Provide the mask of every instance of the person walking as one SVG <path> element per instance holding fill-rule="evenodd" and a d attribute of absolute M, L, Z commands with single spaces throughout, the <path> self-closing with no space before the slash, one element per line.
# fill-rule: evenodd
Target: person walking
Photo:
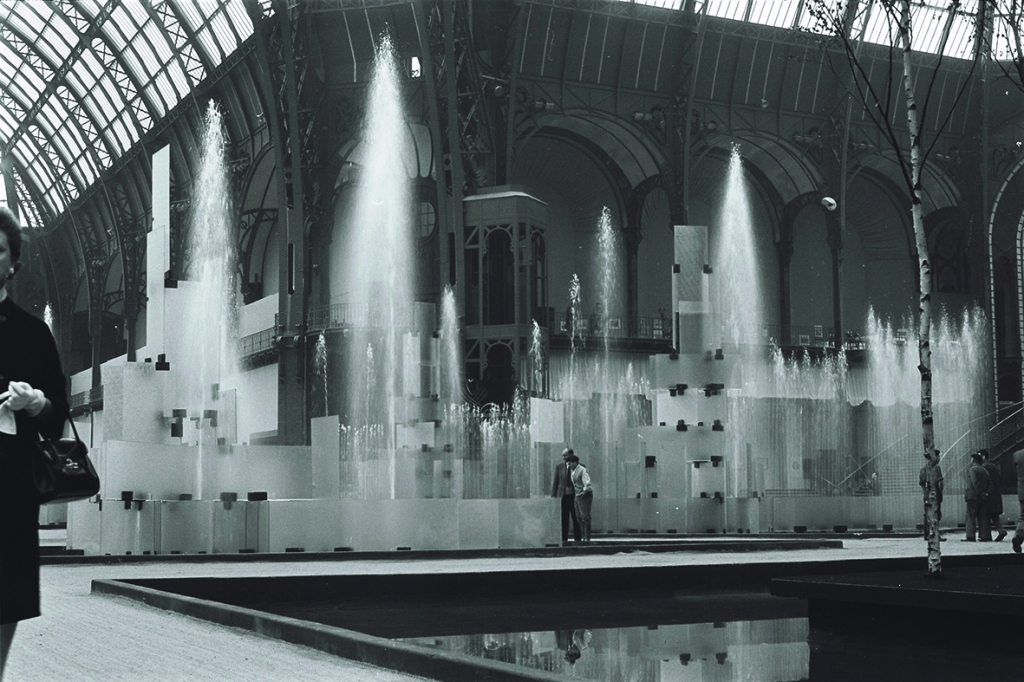
<path fill-rule="evenodd" d="M 591 478 L 588 471 L 580 462 L 578 457 L 573 454 L 567 460 L 570 467 L 575 499 L 575 510 L 582 532 L 583 542 L 588 544 L 591 540 L 591 512 L 593 497 Z"/>
<path fill-rule="evenodd" d="M 1012 539 L 1012 543 L 1013 551 L 1021 554 L 1024 543 L 1024 449 L 1016 451 L 1013 455 L 1013 459 L 1017 475 L 1017 492 L 1019 504 L 1019 514 L 1014 535 Z"/>
<path fill-rule="evenodd" d="M 574 456 L 572 449 L 566 448 L 562 453 L 562 463 L 556 465 L 554 475 L 552 487 L 552 497 L 560 499 L 561 521 L 561 541 L 563 546 L 568 545 L 568 531 L 571 518 L 574 542 L 578 544 L 581 540 L 581 529 L 575 506 L 575 491 L 571 476 L 572 471 L 569 465 L 569 458 Z"/>
<path fill-rule="evenodd" d="M 47 325 L 14 303 L 5 287 L 18 271 L 22 242 L 21 227 L 10 209 L 0 206 L 0 520 L 0 672 L 1 678 L 18 622 L 40 616 L 38 523 L 39 505 L 32 475 L 31 455 L 41 434 L 53 439 L 61 436 L 69 411 L 65 379 L 54 339 Z"/>
<path fill-rule="evenodd" d="M 983 459 L 981 453 L 973 453 L 971 457 L 971 463 L 967 471 L 967 485 L 965 491 L 965 497 L 967 509 L 966 528 L 966 535 L 963 541 L 976 542 L 976 537 L 980 537 L 981 541 L 986 541 L 986 537 L 990 538 L 990 530 L 988 526 L 988 519 L 986 503 L 990 488 L 990 482 L 988 474 L 982 465 Z"/>
<path fill-rule="evenodd" d="M 1003 512 L 1001 477 L 1000 469 L 995 463 L 991 461 L 987 450 L 983 449 L 979 451 L 983 458 L 982 465 L 989 475 L 990 481 L 989 497 L 986 504 L 989 523 L 989 532 L 985 539 L 990 541 L 992 530 L 997 530 L 995 541 L 1002 541 L 1007 534 L 1000 524 L 1000 516 Z"/>

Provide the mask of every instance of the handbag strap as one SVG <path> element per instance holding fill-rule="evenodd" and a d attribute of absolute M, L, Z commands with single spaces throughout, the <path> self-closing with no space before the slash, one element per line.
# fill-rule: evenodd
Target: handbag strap
<path fill-rule="evenodd" d="M 69 415 L 67 419 L 70 423 L 72 427 L 72 430 L 74 434 L 75 440 L 79 442 L 82 442 L 77 432 L 74 420 Z"/>

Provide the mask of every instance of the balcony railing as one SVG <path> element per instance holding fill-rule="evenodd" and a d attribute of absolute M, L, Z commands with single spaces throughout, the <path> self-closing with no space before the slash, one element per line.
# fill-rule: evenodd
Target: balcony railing
<path fill-rule="evenodd" d="M 412 328 L 414 319 L 412 307 L 406 311 L 398 311 L 392 318 L 383 306 L 349 303 L 337 303 L 313 307 L 309 310 L 307 320 L 307 329 L 311 331 L 321 331 L 330 329 L 397 326 Z"/>
<path fill-rule="evenodd" d="M 620 338 L 666 340 L 671 341 L 672 331 L 668 318 L 654 317 L 639 317 L 629 318 L 597 316 L 593 315 L 576 319 L 566 313 L 548 310 L 547 319 L 537 319 L 538 324 L 547 327 L 552 334 L 568 335 L 572 333 L 583 336 Z"/>
<path fill-rule="evenodd" d="M 78 393 L 71 395 L 69 401 L 69 406 L 73 415 L 81 412 L 87 408 L 94 408 L 102 405 L 104 394 L 103 386 L 100 385 Z"/>
<path fill-rule="evenodd" d="M 263 353 L 274 351 L 275 328 L 269 328 L 259 332 L 243 337 L 239 340 L 239 357 L 243 359 L 248 358 Z"/>

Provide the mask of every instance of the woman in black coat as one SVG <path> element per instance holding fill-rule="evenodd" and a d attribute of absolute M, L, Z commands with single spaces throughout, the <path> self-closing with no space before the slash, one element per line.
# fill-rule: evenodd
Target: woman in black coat
<path fill-rule="evenodd" d="M 56 345 L 46 324 L 18 307 L 8 295 L 6 286 L 18 269 L 22 238 L 20 226 L 9 209 L 0 206 L 0 677 L 3 670 L 18 621 L 39 616 L 39 570 L 38 523 L 39 507 L 31 477 L 31 451 L 40 434 L 49 438 L 60 438 L 69 412 L 65 378 L 62 372 Z"/>

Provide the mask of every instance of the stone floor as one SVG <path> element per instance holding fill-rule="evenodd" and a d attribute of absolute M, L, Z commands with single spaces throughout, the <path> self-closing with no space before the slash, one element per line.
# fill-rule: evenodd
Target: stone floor
<path fill-rule="evenodd" d="M 51 564 L 41 567 L 43 617 L 20 623 L 4 676 L 5 682 L 44 680 L 163 682 L 227 680 L 332 680 L 378 682 L 423 679 L 341 659 L 318 651 L 149 607 L 129 599 L 91 594 L 91 580 L 99 578 L 310 575 L 342 573 L 372 574 L 557 569 L 615 566 L 687 565 L 714 566 L 744 562 L 784 562 L 921 556 L 923 566 L 925 545 L 919 538 L 843 538 L 843 548 L 780 551 L 647 553 L 630 551 L 627 544 L 621 553 L 612 554 L 547 557 L 412 560 L 398 556 L 382 560 L 205 562 L 199 563 L 152 561 L 118 564 Z M 1011 552 L 1010 543 L 961 543 L 954 534 L 942 547 L 946 556 Z"/>

